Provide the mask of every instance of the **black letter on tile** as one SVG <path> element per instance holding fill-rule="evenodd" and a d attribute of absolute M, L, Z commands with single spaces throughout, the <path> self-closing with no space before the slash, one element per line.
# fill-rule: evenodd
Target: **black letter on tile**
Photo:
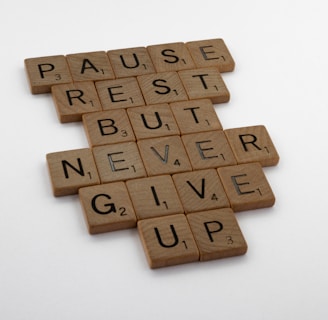
<path fill-rule="evenodd" d="M 170 87 L 163 85 L 159 85 L 158 82 L 162 82 L 166 83 L 167 81 L 163 79 L 157 79 L 152 82 L 152 84 L 156 87 L 160 88 L 164 88 L 167 90 L 161 91 L 163 92 L 156 90 L 155 91 L 156 93 L 161 94 L 166 94 L 170 93 L 171 90 Z"/>
<path fill-rule="evenodd" d="M 208 87 L 204 79 L 205 76 L 208 76 L 208 74 L 199 74 L 201 75 L 196 75 L 192 76 L 193 78 L 198 77 L 199 77 L 204 88 L 204 89 L 208 89 Z"/>
<path fill-rule="evenodd" d="M 241 195 L 253 193 L 255 192 L 255 190 L 245 191 L 241 191 L 240 186 L 247 185 L 251 184 L 248 182 L 239 183 L 237 182 L 237 178 L 242 177 L 248 176 L 245 174 L 240 174 L 242 175 L 232 176 L 231 177 L 232 181 L 235 188 L 239 196 L 240 195 Z"/>
<path fill-rule="evenodd" d="M 207 233 L 211 242 L 214 242 L 212 235 L 212 233 L 220 232 L 223 228 L 223 226 L 221 222 L 217 221 L 210 221 L 208 222 L 204 222 L 204 225 Z M 218 228 L 214 230 L 211 231 L 208 225 L 210 224 L 214 224 L 218 226 Z"/>
<path fill-rule="evenodd" d="M 155 233 L 157 237 L 159 244 L 163 247 L 167 248 L 171 248 L 177 245 L 179 241 L 179 240 L 173 225 L 170 225 L 171 231 L 173 235 L 174 239 L 174 242 L 171 244 L 164 244 L 162 240 L 157 227 L 154 228 Z"/>
<path fill-rule="evenodd" d="M 261 150 L 262 150 L 259 146 L 254 143 L 257 141 L 257 137 L 255 135 L 251 134 L 242 134 L 244 135 L 239 135 L 239 138 L 243 146 L 245 152 L 249 151 L 246 145 L 248 144 L 252 144 L 256 149 Z M 247 141 L 244 140 L 244 137 L 251 137 L 251 140 Z"/>
<path fill-rule="evenodd" d="M 164 49 L 166 50 L 162 50 L 161 54 L 166 57 L 173 57 L 174 59 L 170 61 L 171 60 L 164 59 L 165 62 L 170 63 L 176 63 L 180 60 L 179 59 L 177 56 L 168 54 L 166 53 L 169 52 L 174 53 L 175 51 L 171 49 Z"/>
<path fill-rule="evenodd" d="M 192 114 L 195 121 L 195 123 L 199 123 L 199 121 L 194 110 L 199 109 L 199 107 L 192 107 L 188 108 L 184 108 L 183 110 L 190 110 Z"/>
<path fill-rule="evenodd" d="M 161 127 L 162 127 L 162 122 L 160 117 L 158 113 L 159 112 L 154 112 L 155 116 L 157 120 L 158 124 L 157 126 L 150 127 L 147 122 L 145 118 L 144 114 L 141 114 L 141 117 L 146 128 L 151 129 L 157 129 Z"/>
<path fill-rule="evenodd" d="M 92 69 L 96 72 L 100 72 L 99 71 L 89 60 L 90 59 L 84 59 L 82 65 L 81 70 L 81 74 L 84 74 L 84 71 L 87 69 Z"/>
<path fill-rule="evenodd" d="M 189 185 L 201 199 L 204 199 L 205 197 L 205 180 L 206 179 L 202 178 L 202 188 L 200 193 L 193 185 L 192 185 L 190 181 L 186 181 Z"/>
<path fill-rule="evenodd" d="M 40 73 L 41 78 L 44 79 L 44 73 L 47 72 L 51 71 L 55 69 L 55 66 L 52 64 L 38 64 L 38 68 Z M 45 69 L 43 67 L 45 66 L 46 66 L 50 67 Z"/>
<path fill-rule="evenodd" d="M 124 61 L 123 55 L 120 55 L 120 58 L 122 63 L 124 67 L 129 69 L 136 68 L 140 65 L 139 61 L 135 53 L 133 53 L 133 56 L 136 63 L 134 66 L 129 66 L 125 63 L 125 59 Z"/>
<path fill-rule="evenodd" d="M 69 102 L 70 107 L 71 106 L 73 105 L 73 101 L 71 100 L 76 99 L 77 99 L 84 104 L 86 104 L 86 101 L 85 101 L 81 98 L 84 94 L 82 90 L 81 90 L 75 89 L 77 90 L 67 90 L 66 93 L 67 98 Z M 77 93 L 77 95 L 75 96 L 71 96 L 71 93 Z"/>
<path fill-rule="evenodd" d="M 98 194 L 92 198 L 91 204 L 92 208 L 96 213 L 101 214 L 108 214 L 113 212 L 116 213 L 116 208 L 114 203 L 108 203 L 104 204 L 104 207 L 109 207 L 109 209 L 105 211 L 101 211 L 96 205 L 96 200 L 100 197 L 104 197 L 109 200 L 112 198 L 109 195 L 105 194 Z"/>
<path fill-rule="evenodd" d="M 101 120 L 97 120 L 99 129 L 100 131 L 102 136 L 106 135 L 110 135 L 114 134 L 118 132 L 118 128 L 115 126 L 114 125 L 115 121 L 112 119 L 99 119 Z M 114 129 L 110 132 L 106 132 L 105 133 L 104 128 L 110 128 Z M 103 125 L 103 122 L 106 122 L 107 121 L 111 124 L 107 125 Z"/>
<path fill-rule="evenodd" d="M 67 161 L 66 160 L 62 160 L 62 164 L 66 180 L 67 179 L 69 179 L 69 175 L 68 172 L 67 167 L 69 167 L 79 174 L 79 175 L 84 176 L 84 171 L 82 165 L 81 159 L 79 158 L 77 158 L 77 163 L 78 161 L 79 168 L 74 167 L 74 166 Z"/>

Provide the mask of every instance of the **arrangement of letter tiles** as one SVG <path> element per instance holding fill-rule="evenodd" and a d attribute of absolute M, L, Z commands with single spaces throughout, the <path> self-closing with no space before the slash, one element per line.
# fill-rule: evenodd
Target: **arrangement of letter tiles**
<path fill-rule="evenodd" d="M 279 156 L 265 127 L 258 125 L 224 130 L 214 108 L 214 104 L 229 102 L 229 92 L 220 73 L 233 71 L 235 64 L 222 38 L 181 43 L 173 43 L 114 50 L 30 58 L 24 61 L 32 94 L 47 93 L 51 92 L 60 122 L 82 121 L 90 147 L 51 153 L 46 155 L 54 196 L 78 194 L 89 232 L 94 234 L 137 227 L 150 268 L 155 268 L 197 261 L 203 261 L 246 254 L 247 245 L 235 216 L 235 212 L 273 206 L 275 197 L 261 167 L 277 165 Z"/>

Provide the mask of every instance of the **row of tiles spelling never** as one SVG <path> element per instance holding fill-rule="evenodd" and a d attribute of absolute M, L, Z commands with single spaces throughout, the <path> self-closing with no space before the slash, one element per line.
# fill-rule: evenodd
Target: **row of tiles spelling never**
<path fill-rule="evenodd" d="M 279 160 L 279 156 L 264 125 L 249 127 L 203 132 L 179 136 L 177 135 L 162 137 L 143 139 L 136 141 L 96 146 L 91 149 L 87 148 L 57 152 L 47 154 L 47 161 L 55 197 L 78 193 L 79 188 L 95 184 L 122 181 L 149 176 L 155 176 L 213 168 L 217 168 L 257 162 L 264 167 L 277 164 Z"/>
<path fill-rule="evenodd" d="M 222 39 L 210 39 L 183 43 L 182 42 L 154 45 L 146 47 L 127 48 L 107 51 L 100 51 L 62 55 L 50 56 L 25 59 L 25 66 L 27 73 L 31 91 L 33 94 L 37 94 L 50 92 L 53 85 L 60 84 L 84 81 L 96 81 L 140 76 L 158 73 L 214 67 L 221 72 L 226 72 L 233 71 L 235 64 L 233 59 L 226 45 Z"/>

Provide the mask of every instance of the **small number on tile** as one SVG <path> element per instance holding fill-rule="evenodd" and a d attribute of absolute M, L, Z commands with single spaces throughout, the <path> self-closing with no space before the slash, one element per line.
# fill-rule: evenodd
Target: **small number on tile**
<path fill-rule="evenodd" d="M 232 243 L 233 245 L 233 241 L 232 236 L 226 236 L 227 244 L 231 245 Z"/>
<path fill-rule="evenodd" d="M 179 159 L 176 159 L 174 163 L 174 165 L 180 166 L 181 165 L 179 161 Z"/>
<path fill-rule="evenodd" d="M 119 210 L 120 216 L 126 216 L 127 215 L 126 210 L 126 208 L 124 207 L 120 207 Z"/>

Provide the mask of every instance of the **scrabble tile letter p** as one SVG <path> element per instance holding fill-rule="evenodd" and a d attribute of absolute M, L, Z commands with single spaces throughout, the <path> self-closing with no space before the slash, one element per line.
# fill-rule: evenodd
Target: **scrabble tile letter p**
<path fill-rule="evenodd" d="M 61 55 L 56 56 L 51 56 L 47 57 L 33 58 L 25 59 L 25 65 L 30 86 L 31 93 L 35 94 L 50 93 L 52 85 L 68 83 L 72 82 L 71 74 L 70 73 L 65 56 Z"/>

